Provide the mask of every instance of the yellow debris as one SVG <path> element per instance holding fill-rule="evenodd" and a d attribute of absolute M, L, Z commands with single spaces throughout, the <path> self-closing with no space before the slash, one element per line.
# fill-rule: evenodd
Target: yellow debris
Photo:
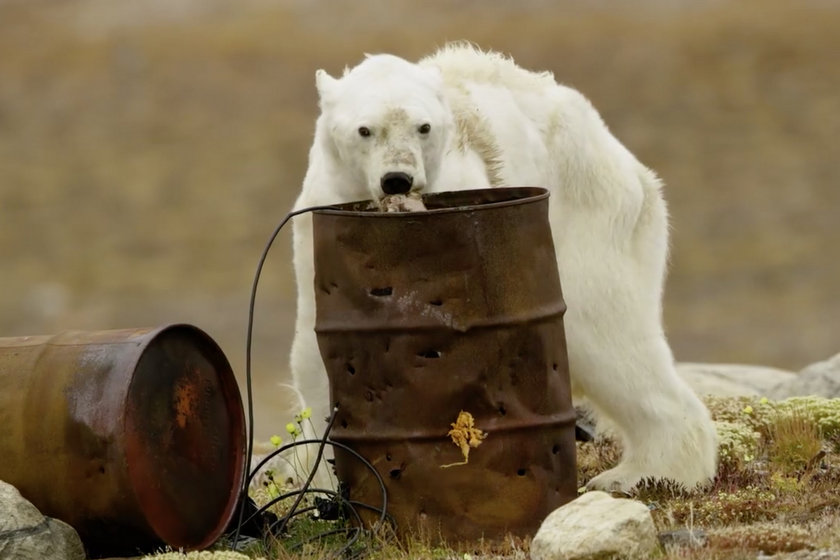
<path fill-rule="evenodd" d="M 446 468 L 455 466 L 468 464 L 470 448 L 477 448 L 482 442 L 486 438 L 487 434 L 475 427 L 475 422 L 473 416 L 468 412 L 460 411 L 456 421 L 451 424 L 452 429 L 447 434 L 452 440 L 455 445 L 459 446 L 464 457 L 464 461 L 440 466 Z"/>

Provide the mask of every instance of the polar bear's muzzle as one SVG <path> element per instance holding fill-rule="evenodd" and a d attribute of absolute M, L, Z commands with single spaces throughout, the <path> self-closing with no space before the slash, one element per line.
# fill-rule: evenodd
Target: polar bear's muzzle
<path fill-rule="evenodd" d="M 380 185 L 383 192 L 389 195 L 400 194 L 404 194 L 409 192 L 413 184 L 413 177 L 405 172 L 388 172 L 381 177 Z"/>

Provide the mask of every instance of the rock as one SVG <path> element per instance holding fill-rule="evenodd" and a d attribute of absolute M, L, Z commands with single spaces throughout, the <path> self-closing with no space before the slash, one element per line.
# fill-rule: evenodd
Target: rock
<path fill-rule="evenodd" d="M 840 398 L 840 353 L 826 360 L 812 364 L 806 367 L 795 377 L 781 382 L 772 388 L 767 396 L 774 399 L 779 400 L 795 396 L 818 396 L 828 398 Z"/>
<path fill-rule="evenodd" d="M 657 534 L 649 509 L 640 502 L 628 499 L 614 498 L 605 492 L 591 491 L 554 511 L 545 519 L 530 545 L 531 560 L 581 560 L 607 558 L 648 558 L 658 546 Z"/>
<path fill-rule="evenodd" d="M 233 551 L 193 551 L 191 552 L 167 552 L 144 556 L 141 560 L 253 560 L 248 555 Z M 264 560 L 262 557 L 258 560 Z"/>
<path fill-rule="evenodd" d="M 677 371 L 689 384 L 698 395 L 710 395 L 727 397 L 744 396 L 766 396 L 770 398 L 770 392 L 773 388 L 796 379 L 798 374 L 785 370 L 761 366 L 733 364 L 693 363 L 678 363 L 676 367 Z"/>
<path fill-rule="evenodd" d="M 86 556 L 81 540 L 75 530 L 64 522 L 43 516 L 38 509 L 23 497 L 14 486 L 0 481 L 0 558 L 19 560 L 85 560 Z"/>

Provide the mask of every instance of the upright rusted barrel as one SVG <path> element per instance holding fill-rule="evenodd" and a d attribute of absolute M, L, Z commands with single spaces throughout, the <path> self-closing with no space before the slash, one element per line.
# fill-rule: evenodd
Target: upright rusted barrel
<path fill-rule="evenodd" d="M 548 191 L 537 188 L 501 188 L 425 195 L 426 212 L 384 213 L 369 209 L 370 203 L 354 203 L 314 213 L 315 284 L 317 308 L 316 334 L 330 380 L 331 400 L 339 406 L 332 439 L 350 446 L 372 463 L 388 484 L 389 508 L 401 534 L 419 534 L 452 542 L 500 538 L 506 533 L 533 535 L 547 514 L 576 496 L 574 410 L 571 404 L 563 320 L 565 310 L 547 212 Z M 351 499 L 375 506 L 381 504 L 381 491 L 373 475 L 347 453 L 336 451 L 337 477 L 349 487 Z M 461 410 L 472 413 L 477 427 L 488 434 L 482 445 L 471 450 L 467 465 L 440 468 L 463 459 L 460 450 L 446 435 Z"/>
<path fill-rule="evenodd" d="M 74 526 L 92 555 L 131 555 L 166 544 L 174 548 L 197 549 L 211 545 L 224 530 L 235 508 L 244 464 L 245 424 L 241 398 L 230 365 L 221 350 L 206 333 L 190 325 L 174 325 L 161 328 L 64 333 L 54 336 L 0 338 L 0 479 L 12 484 L 46 515 L 61 519 Z"/>

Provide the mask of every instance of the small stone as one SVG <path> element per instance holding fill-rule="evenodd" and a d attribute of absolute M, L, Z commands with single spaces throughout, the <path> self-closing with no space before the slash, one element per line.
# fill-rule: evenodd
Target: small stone
<path fill-rule="evenodd" d="M 532 560 L 594 560 L 604 558 L 647 558 L 658 546 L 656 531 L 649 509 L 642 503 L 634 500 L 612 497 L 605 492 L 590 491 L 551 513 L 545 520 L 531 543 L 530 555 Z"/>

